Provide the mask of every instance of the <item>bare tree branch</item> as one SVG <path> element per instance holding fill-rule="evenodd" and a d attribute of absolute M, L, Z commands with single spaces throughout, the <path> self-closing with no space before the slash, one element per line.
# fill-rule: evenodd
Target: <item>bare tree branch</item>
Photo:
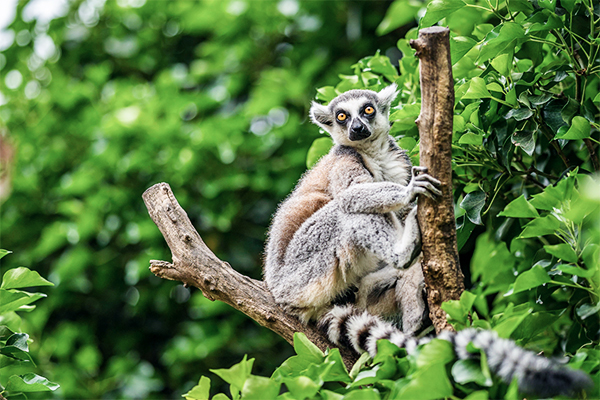
<path fill-rule="evenodd" d="M 464 277 L 460 268 L 457 247 L 452 185 L 451 152 L 454 101 L 454 93 L 450 54 L 449 29 L 441 27 L 433 27 L 420 30 L 418 39 L 410 42 L 420 60 L 420 78 L 422 98 L 421 112 L 417 120 L 420 136 L 420 165 L 428 167 L 429 173 L 442 182 L 442 197 L 435 201 L 421 195 L 418 200 L 418 218 L 422 234 L 423 268 L 426 285 L 430 317 L 438 333 L 444 329 L 454 330 L 446 321 L 446 313 L 440 308 L 443 301 L 459 299 L 460 295 L 464 290 Z"/>
<path fill-rule="evenodd" d="M 155 260 L 150 261 L 150 270 L 160 278 L 178 281 L 201 290 L 205 297 L 211 300 L 220 300 L 245 314 L 263 326 L 270 329 L 292 344 L 294 332 L 304 332 L 307 338 L 322 350 L 338 347 L 328 340 L 326 336 L 313 325 L 304 325 L 298 319 L 285 313 L 276 303 L 263 281 L 254 280 L 237 272 L 227 263 L 221 260 L 207 247 L 189 219 L 186 213 L 177 201 L 167 183 L 159 183 L 146 190 L 142 196 L 151 217 L 163 235 L 172 253 L 173 263 Z M 358 357 L 355 353 L 348 349 L 340 348 L 341 354 L 349 370 Z"/>

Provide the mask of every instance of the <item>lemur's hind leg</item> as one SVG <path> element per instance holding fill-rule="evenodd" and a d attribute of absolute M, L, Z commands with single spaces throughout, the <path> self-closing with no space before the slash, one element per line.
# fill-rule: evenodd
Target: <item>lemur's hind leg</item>
<path fill-rule="evenodd" d="M 402 318 L 402 331 L 407 335 L 412 336 L 416 335 L 429 325 L 426 321 L 429 321 L 428 314 L 429 312 L 425 296 L 425 284 L 420 259 L 404 272 L 402 277 L 399 281 L 395 288 L 395 298 L 400 307 Z"/>

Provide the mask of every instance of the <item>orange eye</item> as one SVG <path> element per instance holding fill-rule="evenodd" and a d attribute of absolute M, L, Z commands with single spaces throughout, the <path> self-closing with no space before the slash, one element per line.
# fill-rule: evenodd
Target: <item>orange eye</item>
<path fill-rule="evenodd" d="M 344 113 L 339 113 L 337 116 L 337 120 L 341 122 L 345 121 L 347 119 L 347 115 Z"/>
<path fill-rule="evenodd" d="M 369 106 L 365 108 L 364 112 L 369 115 L 374 113 L 373 112 L 375 111 L 373 107 Z"/>

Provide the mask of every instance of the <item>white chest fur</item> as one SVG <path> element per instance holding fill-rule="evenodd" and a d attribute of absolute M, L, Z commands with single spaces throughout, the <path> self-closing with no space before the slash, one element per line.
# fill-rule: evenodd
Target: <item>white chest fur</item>
<path fill-rule="evenodd" d="M 410 166 L 404 155 L 399 151 L 390 147 L 389 143 L 385 142 L 374 148 L 361 152 L 365 165 L 372 174 L 376 182 L 381 182 L 385 181 L 398 183 L 403 185 L 407 185 L 410 178 Z"/>

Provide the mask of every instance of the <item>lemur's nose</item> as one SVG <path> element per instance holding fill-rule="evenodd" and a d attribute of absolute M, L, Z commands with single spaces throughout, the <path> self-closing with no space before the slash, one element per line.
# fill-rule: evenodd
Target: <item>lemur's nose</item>
<path fill-rule="evenodd" d="M 363 133 L 367 129 L 365 125 L 358 119 L 357 118 L 353 120 L 351 127 L 351 131 L 355 133 Z"/>
<path fill-rule="evenodd" d="M 352 122 L 350 127 L 349 138 L 353 141 L 365 139 L 371 135 L 371 133 L 366 125 L 356 117 Z"/>

